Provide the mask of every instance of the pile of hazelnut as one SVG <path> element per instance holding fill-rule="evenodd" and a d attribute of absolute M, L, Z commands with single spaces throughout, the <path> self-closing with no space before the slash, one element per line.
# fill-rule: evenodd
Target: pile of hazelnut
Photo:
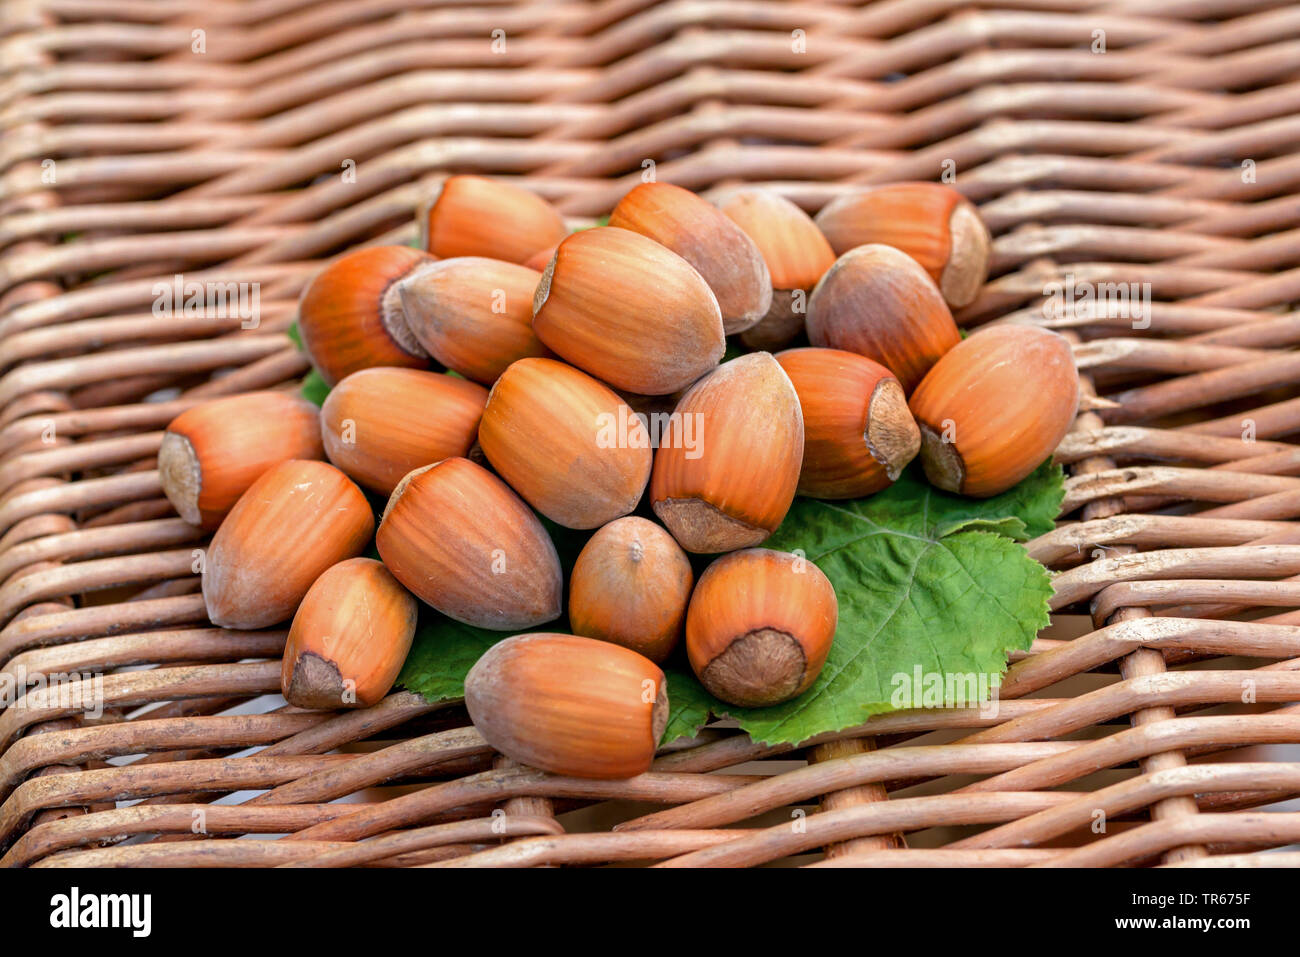
<path fill-rule="evenodd" d="M 972 302 L 987 275 L 991 239 L 973 206 L 946 185 L 913 182 L 866 189 L 830 203 L 815 219 L 772 191 L 738 188 L 712 203 L 678 186 L 645 182 L 624 195 L 605 225 L 572 232 L 549 202 L 516 186 L 473 176 L 451 176 L 419 213 L 423 249 L 378 245 L 333 260 L 302 293 L 297 324 L 303 347 L 331 390 L 321 409 L 293 393 L 270 391 L 217 399 L 192 407 L 169 425 L 158 457 L 164 490 L 184 520 L 214 530 L 201 585 L 211 621 L 220 626 L 253 630 L 292 620 L 283 663 L 283 695 L 295 706 L 317 709 L 371 706 L 390 691 L 413 641 L 419 601 L 468 626 L 516 633 L 562 618 L 565 581 L 555 545 L 537 513 L 568 529 L 593 530 L 569 577 L 567 613 L 572 634 L 522 633 L 491 646 L 466 677 L 466 705 L 488 743 L 518 761 L 561 774 L 624 778 L 647 770 L 668 718 L 663 663 L 684 637 L 686 658 L 709 693 L 735 706 L 766 707 L 802 695 L 818 677 L 837 627 L 837 598 L 828 577 L 801 556 L 757 547 L 781 524 L 796 494 L 822 499 L 857 499 L 885 489 L 918 454 L 931 483 L 950 492 L 983 498 L 1011 488 L 1051 454 L 1077 411 L 1077 378 L 1068 342 L 1035 326 L 996 325 L 962 338 L 949 310 Z M 696 578 L 687 553 L 719 556 Z M 389 499 L 378 524 L 363 488 Z"/>

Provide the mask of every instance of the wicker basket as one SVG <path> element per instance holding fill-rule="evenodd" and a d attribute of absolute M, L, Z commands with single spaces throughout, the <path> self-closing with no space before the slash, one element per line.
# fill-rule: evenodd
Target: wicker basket
<path fill-rule="evenodd" d="M 578 0 L 457 6 L 453 0 L 37 0 L 0 6 L 3 121 L 0 226 L 0 678 L 75 672 L 101 676 L 104 714 L 91 717 L 39 686 L 0 714 L 0 849 L 8 866 L 583 864 L 630 861 L 749 866 L 772 862 L 886 866 L 1299 864 L 1299 838 L 1300 708 L 1300 490 L 1300 356 L 1300 156 L 1300 8 L 1266 0 L 1173 0 L 1129 5 L 1080 0 L 821 2 Z M 201 533 L 177 519 L 161 493 L 154 458 L 167 421 L 205 396 L 295 385 L 307 366 L 286 335 L 299 291 L 324 260 L 359 244 L 408 241 L 425 180 L 450 169 L 508 176 L 550 198 L 577 223 L 607 212 L 648 160 L 662 179 L 700 190 L 741 180 L 767 183 L 812 211 L 857 184 L 954 175 L 997 235 L 993 276 L 961 323 L 1022 319 L 1070 330 L 1090 399 L 1058 455 L 1070 474 L 1060 527 L 1029 546 L 1056 573 L 1055 624 L 1010 668 L 996 718 L 972 710 L 904 711 L 793 750 L 758 746 L 723 723 L 662 755 L 651 773 L 623 782 L 594 782 L 548 776 L 493 755 L 458 706 L 434 707 L 404 691 L 361 713 L 301 712 L 276 701 L 283 631 L 234 633 L 209 626 L 192 564 Z M 262 320 L 154 317 L 155 284 L 185 280 L 259 283 Z M 1149 327 L 1121 309 L 1045 311 L 1053 282 L 1150 288 Z"/>

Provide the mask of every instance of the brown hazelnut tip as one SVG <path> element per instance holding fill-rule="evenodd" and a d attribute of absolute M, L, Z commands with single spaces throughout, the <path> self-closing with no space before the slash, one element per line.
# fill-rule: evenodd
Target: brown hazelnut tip
<path fill-rule="evenodd" d="M 652 713 L 652 726 L 653 743 L 656 748 L 662 738 L 670 716 L 667 680 L 661 680 L 659 685 Z"/>
<path fill-rule="evenodd" d="M 797 694 L 806 675 L 807 661 L 802 645 L 790 633 L 770 628 L 761 628 L 735 639 L 703 669 L 700 675 L 702 683 L 715 696 L 734 705 L 745 707 L 763 707 L 786 701 Z"/>
<path fill-rule="evenodd" d="M 556 253 L 552 256 L 542 272 L 542 274 L 534 293 L 533 304 L 532 308 L 534 316 L 542 309 L 548 299 L 558 256 L 558 248 Z"/>
<path fill-rule="evenodd" d="M 927 425 L 922 424 L 920 428 L 922 443 L 920 454 L 925 473 L 930 483 L 941 489 L 954 493 L 960 493 L 965 479 L 966 469 L 960 454 L 953 443 L 946 439 Z"/>
<path fill-rule="evenodd" d="M 162 485 L 170 502 L 184 521 L 193 525 L 201 525 L 202 521 L 198 500 L 202 489 L 202 471 L 198 456 L 190 440 L 180 433 L 166 432 L 162 439 L 158 455 L 158 468 Z"/>
<path fill-rule="evenodd" d="M 381 312 L 385 328 L 393 338 L 406 348 L 406 336 L 419 348 L 424 348 L 415 336 L 415 328 L 423 324 L 436 325 L 439 318 L 437 284 L 433 281 L 437 273 L 445 271 L 448 263 L 455 260 L 432 259 L 419 264 L 389 285 L 384 292 L 381 304 Z"/>
<path fill-rule="evenodd" d="M 959 308 L 967 305 L 975 299 L 987 276 L 991 247 L 991 236 L 974 207 L 967 203 L 958 203 L 950 219 L 951 254 L 938 279 L 942 295 L 952 308 Z"/>
<path fill-rule="evenodd" d="M 709 502 L 696 498 L 666 498 L 653 503 L 653 510 L 685 550 L 704 554 L 726 552 L 757 545 L 770 536 L 771 532 L 728 515 Z"/>
<path fill-rule="evenodd" d="M 433 463 L 429 465 L 414 469 L 408 473 L 397 483 L 389 497 L 380 518 L 381 523 L 387 518 L 390 512 L 404 493 L 412 480 L 441 463 Z"/>
<path fill-rule="evenodd" d="M 284 691 L 285 699 L 295 707 L 312 710 L 333 710 L 344 706 L 345 687 L 337 664 L 311 652 L 304 652 L 297 657 L 288 686 Z"/>
<path fill-rule="evenodd" d="M 380 313 L 381 323 L 385 331 L 401 350 L 412 356 L 423 359 L 430 358 L 429 354 L 419 342 L 407 321 L 403 295 L 403 291 L 409 280 L 417 276 L 424 270 L 438 264 L 436 260 L 432 262 L 421 262 L 403 276 L 389 283 L 382 293 L 380 303 Z"/>
<path fill-rule="evenodd" d="M 892 378 L 884 378 L 877 385 L 868 406 L 867 422 L 864 436 L 870 454 L 883 466 L 890 481 L 896 481 L 904 468 L 916 457 L 921 445 L 921 434 L 909 409 L 906 397 L 899 382 Z"/>

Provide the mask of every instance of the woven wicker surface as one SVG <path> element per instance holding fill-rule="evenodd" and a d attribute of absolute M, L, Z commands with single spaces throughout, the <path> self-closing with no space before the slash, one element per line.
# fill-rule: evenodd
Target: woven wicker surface
<path fill-rule="evenodd" d="M 1300 843 L 1300 760 L 1300 587 L 1300 353 L 1300 118 L 1300 7 L 1248 0 L 1012 0 L 973 7 L 945 0 L 870 3 L 610 0 L 464 5 L 412 0 L 34 0 L 0 8 L 0 680 L 63 672 L 102 674 L 103 717 L 88 718 L 38 686 L 0 714 L 0 847 L 7 865 L 537 864 L 667 860 L 675 864 L 1067 865 L 1300 863 L 1298 852 L 1250 853 Z M 359 244 L 410 240 L 413 211 L 431 178 L 450 170 L 501 174 L 548 196 L 576 223 L 606 213 L 651 159 L 661 179 L 700 190 L 744 180 L 768 184 L 812 211 L 856 184 L 955 176 L 997 236 L 992 276 L 962 324 L 1017 318 L 1071 331 L 1090 403 L 1058 453 L 1070 476 L 1060 526 L 1030 549 L 1057 573 L 1054 624 L 1010 669 L 995 717 L 964 710 L 896 713 L 795 751 L 760 747 L 722 725 L 661 756 L 652 772 L 627 782 L 596 782 L 547 776 L 493 755 L 458 707 L 434 708 L 403 692 L 362 713 L 260 712 L 278 688 L 283 631 L 240 633 L 210 627 L 191 567 L 202 535 L 176 517 L 161 494 L 154 458 L 167 421 L 201 397 L 294 384 L 307 365 L 286 336 L 300 289 L 326 259 Z M 262 322 L 152 315 L 156 281 L 259 282 Z M 1043 310 L 1052 282 L 1150 284 L 1149 328 L 1122 310 Z"/>

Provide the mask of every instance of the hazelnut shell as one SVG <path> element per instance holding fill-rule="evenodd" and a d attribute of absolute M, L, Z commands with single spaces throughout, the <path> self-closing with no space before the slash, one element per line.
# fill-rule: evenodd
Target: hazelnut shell
<path fill-rule="evenodd" d="M 570 584 L 569 617 L 574 633 L 626 646 L 656 662 L 662 662 L 676 646 L 682 633 L 687 605 L 695 579 L 688 556 L 666 530 L 647 519 L 631 516 L 613 521 L 596 532 L 582 549 L 573 568 Z"/>
<path fill-rule="evenodd" d="M 700 274 L 680 256 L 645 236 L 621 228 L 599 227 L 574 233 L 561 243 L 537 286 L 533 304 L 533 327 L 542 343 L 560 357 L 616 389 L 647 395 L 661 395 L 679 391 L 716 366 L 726 351 L 722 321 L 717 301 Z"/>
<path fill-rule="evenodd" d="M 205 555 L 202 578 L 202 592 L 211 622 L 222 627 L 253 629 L 266 627 L 291 618 L 314 581 L 329 567 L 362 553 L 374 529 L 373 511 L 361 490 L 334 466 L 318 461 L 292 460 L 273 466 L 249 487 L 220 525 Z"/>
<path fill-rule="evenodd" d="M 838 606 L 833 586 L 817 566 L 793 554 L 764 549 L 746 549 L 719 558 L 702 573 L 687 611 L 686 646 L 691 666 L 709 692 L 726 702 L 744 707 L 765 707 L 789 700 L 805 692 L 819 676 L 834 637 L 838 619 Z"/>
<path fill-rule="evenodd" d="M 643 656 L 615 644 L 572 635 L 536 633 L 511 637 L 491 647 L 472 668 L 465 679 L 465 703 L 474 725 L 494 748 L 513 760 L 557 774 L 587 778 L 624 779 L 648 771 L 669 716 L 665 677 L 659 667 Z"/>
<path fill-rule="evenodd" d="M 999 325 L 974 332 L 937 362 L 910 398 L 910 407 L 922 431 L 921 459 L 928 479 L 939 488 L 975 497 L 990 497 L 1012 488 L 1052 455 L 1073 422 L 1078 408 L 1079 386 L 1072 348 L 1064 337 L 1032 325 Z"/>
<path fill-rule="evenodd" d="M 344 255 L 328 265 L 312 279 L 300 298 L 297 322 L 303 348 L 326 383 L 332 386 L 357 370 L 377 366 L 430 367 L 429 356 L 406 325 L 395 283 L 431 259 L 427 254 L 405 246 L 381 246 L 358 249 Z"/>
<path fill-rule="evenodd" d="M 823 208 L 816 220 L 838 256 L 860 245 L 882 244 L 898 248 L 916 260 L 936 282 L 949 306 L 955 309 L 973 302 L 987 276 L 992 246 L 991 238 L 974 205 L 948 185 L 925 182 L 904 182 L 873 187 L 838 198 Z"/>
<path fill-rule="evenodd" d="M 731 360 L 695 384 L 681 399 L 660 439 L 651 480 L 651 503 L 656 514 L 686 551 L 701 553 L 728 551 L 755 545 L 767 538 L 783 520 L 796 492 L 804 446 L 804 431 L 798 397 L 788 376 L 769 353 L 752 353 Z"/>
<path fill-rule="evenodd" d="M 295 614 L 287 639 L 282 668 L 282 692 L 292 706 L 311 709 L 372 706 L 382 699 L 394 684 L 409 651 L 417 623 L 417 603 L 380 562 L 367 558 L 353 558 L 328 568 L 311 586 Z"/>
<path fill-rule="evenodd" d="M 799 398 L 804 424 L 804 454 L 797 493 L 819 499 L 857 499 L 878 492 L 895 481 L 919 450 L 921 437 L 898 379 L 883 366 L 862 356 L 840 350 L 811 347 L 783 351 L 775 357 L 789 376 Z"/>
<path fill-rule="evenodd" d="M 841 256 L 814 289 L 808 304 L 807 329 L 811 345 L 853 352 L 874 360 L 892 371 L 909 395 L 933 364 L 961 339 L 948 307 L 931 278 L 911 257 L 892 247 L 880 245 L 859 246 Z"/>
<path fill-rule="evenodd" d="M 158 467 L 163 491 L 184 521 L 214 530 L 250 485 L 273 465 L 292 459 L 322 459 L 324 454 L 318 423 L 318 408 L 306 399 L 285 392 L 261 391 L 209 400 L 184 411 L 168 425 L 159 448 Z"/>
<path fill-rule="evenodd" d="M 627 193 L 614 208 L 609 219 L 609 226 L 631 230 L 652 239 L 681 256 L 704 278 L 717 299 L 725 332 L 730 335 L 752 327 L 769 312 L 772 284 L 768 268 L 758 247 L 745 231 L 709 202 L 686 189 L 666 183 L 652 182 L 639 185 Z"/>
<path fill-rule="evenodd" d="M 465 456 L 473 445 L 488 392 L 481 385 L 441 373 L 393 367 L 361 370 L 345 378 L 328 394 L 320 410 L 320 435 L 330 461 L 363 486 L 387 496 L 400 480 L 413 469 L 452 457 Z"/>
<path fill-rule="evenodd" d="M 549 358 L 522 359 L 510 366 L 492 388 L 479 429 L 479 446 L 495 470 L 531 505 L 553 521 L 572 529 L 596 528 L 635 509 L 649 480 L 653 457 L 647 432 L 626 403 L 611 389 L 580 370 Z"/>
<path fill-rule="evenodd" d="M 376 549 L 396 579 L 423 601 L 457 621 L 489 630 L 514 630 L 532 627 L 558 618 L 562 611 L 562 573 L 554 544 L 533 511 L 499 478 L 465 458 L 451 458 L 408 474 L 393 491 L 376 535 Z"/>

